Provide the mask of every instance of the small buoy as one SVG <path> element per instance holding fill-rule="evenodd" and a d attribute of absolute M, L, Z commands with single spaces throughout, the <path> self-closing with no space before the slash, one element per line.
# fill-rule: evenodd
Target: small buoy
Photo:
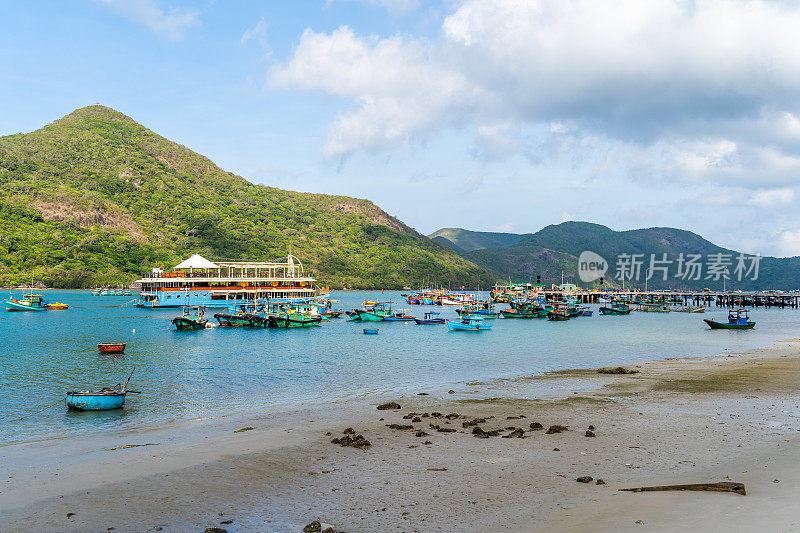
<path fill-rule="evenodd" d="M 205 325 L 205 329 L 212 329 L 216 326 L 213 323 L 209 322 L 208 321 Z"/>
<path fill-rule="evenodd" d="M 136 331 L 135 327 L 132 331 L 133 334 L 134 332 L 134 335 Z"/>

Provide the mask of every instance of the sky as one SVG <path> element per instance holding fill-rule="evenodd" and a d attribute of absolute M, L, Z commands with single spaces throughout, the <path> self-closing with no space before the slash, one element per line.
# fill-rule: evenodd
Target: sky
<path fill-rule="evenodd" d="M 0 36 L 0 135 L 32 131 L 80 107 L 99 102 L 128 115 L 154 131 L 213 159 L 219 166 L 253 182 L 286 189 L 368 198 L 424 235 L 443 227 L 526 233 L 568 220 L 592 221 L 620 230 L 663 225 L 691 230 L 720 245 L 751 254 L 800 256 L 800 4 L 782 1 L 714 0 L 444 0 L 337 0 L 276 2 L 234 0 L 91 0 L 14 2 L 0 0 L 0 19 L 6 22 Z"/>

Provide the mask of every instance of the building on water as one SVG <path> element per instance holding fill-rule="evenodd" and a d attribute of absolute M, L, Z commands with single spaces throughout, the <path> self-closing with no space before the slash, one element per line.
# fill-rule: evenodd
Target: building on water
<path fill-rule="evenodd" d="M 267 263 L 259 262 L 233 262 L 227 261 L 213 262 L 195 254 L 169 271 L 155 268 L 138 281 L 141 285 L 141 294 L 137 307 L 181 307 L 187 305 L 213 307 L 225 307 L 249 301 L 269 299 L 274 302 L 293 302 L 313 298 L 317 292 L 314 278 L 304 272 L 303 264 L 294 256 L 289 254 L 284 262 Z"/>

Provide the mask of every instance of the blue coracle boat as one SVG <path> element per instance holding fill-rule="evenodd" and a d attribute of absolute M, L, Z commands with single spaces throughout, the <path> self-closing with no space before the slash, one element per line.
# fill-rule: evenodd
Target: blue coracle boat
<path fill-rule="evenodd" d="M 376 328 L 364 328 L 363 331 L 364 334 L 371 335 L 377 335 L 378 333 L 378 329 Z"/>
<path fill-rule="evenodd" d="M 131 374 L 123 386 L 118 385 L 112 388 L 105 387 L 99 390 L 75 391 L 70 391 L 66 393 L 65 403 L 68 408 L 83 411 L 94 411 L 118 409 L 123 407 L 127 393 L 139 393 L 139 391 L 128 390 L 127 386 L 133 373 L 133 369 Z"/>
<path fill-rule="evenodd" d="M 447 324 L 450 331 L 480 331 L 491 330 L 492 325 L 484 323 L 483 319 L 477 317 L 471 316 L 458 321 L 448 320 Z"/>

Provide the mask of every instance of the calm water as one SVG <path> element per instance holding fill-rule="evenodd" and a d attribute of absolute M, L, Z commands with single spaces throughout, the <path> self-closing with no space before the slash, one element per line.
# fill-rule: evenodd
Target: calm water
<path fill-rule="evenodd" d="M 339 318 L 315 328 L 292 330 L 217 329 L 192 332 L 176 332 L 169 322 L 180 310 L 145 310 L 125 305 L 132 297 L 92 297 L 88 291 L 46 291 L 47 300 L 69 302 L 71 310 L 42 313 L 0 313 L 0 444 L 92 432 L 157 425 L 168 421 L 372 394 L 447 390 L 465 381 L 525 375 L 548 370 L 622 364 L 673 356 L 710 355 L 768 345 L 775 340 L 797 336 L 800 314 L 794 310 L 756 310 L 750 316 L 759 324 L 750 332 L 710 331 L 700 319 L 709 317 L 724 318 L 725 310 L 713 310 L 703 315 L 680 313 L 633 313 L 627 317 L 584 316 L 564 323 L 541 320 L 493 320 L 493 331 L 481 333 L 449 333 L 445 326 L 418 326 L 413 323 L 379 323 L 379 336 L 362 335 L 363 324 Z M 124 381 L 134 364 L 137 368 L 130 386 L 145 393 L 131 396 L 122 411 L 100 413 L 74 413 L 64 409 L 65 390 L 110 385 Z M 399 292 L 335 292 L 336 307 L 350 310 L 365 299 L 400 300 Z M 101 355 L 96 351 L 97 342 L 128 341 L 124 356 Z M 445 317 L 456 317 L 454 308 L 413 306 L 413 315 L 420 316 L 427 310 L 441 311 Z"/>

